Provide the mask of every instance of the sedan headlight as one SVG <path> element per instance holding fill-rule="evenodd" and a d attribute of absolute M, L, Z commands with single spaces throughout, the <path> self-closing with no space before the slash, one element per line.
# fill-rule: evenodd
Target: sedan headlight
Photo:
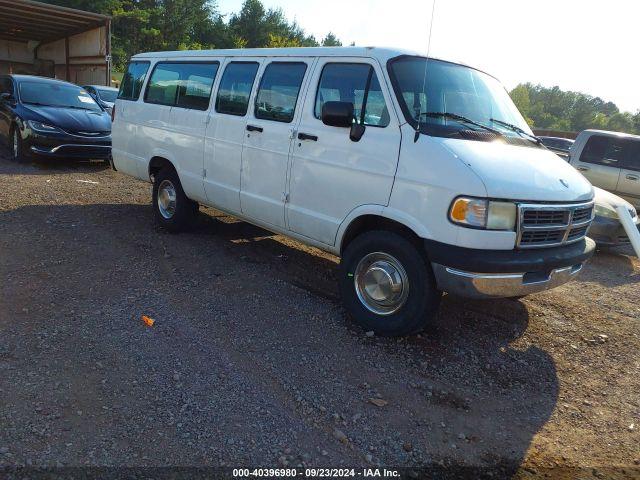
<path fill-rule="evenodd" d="M 60 132 L 59 128 L 51 125 L 40 122 L 29 120 L 27 123 L 32 130 L 43 133 L 49 133 Z"/>
<path fill-rule="evenodd" d="M 607 205 L 601 204 L 596 204 L 594 208 L 595 215 L 598 216 L 614 219 L 620 219 L 616 211 L 616 210 Z"/>
<path fill-rule="evenodd" d="M 453 201 L 449 213 L 449 217 L 452 222 L 468 227 L 492 230 L 502 230 L 511 231 L 515 230 L 517 211 L 515 203 L 496 201 L 467 197 L 459 197 Z"/>

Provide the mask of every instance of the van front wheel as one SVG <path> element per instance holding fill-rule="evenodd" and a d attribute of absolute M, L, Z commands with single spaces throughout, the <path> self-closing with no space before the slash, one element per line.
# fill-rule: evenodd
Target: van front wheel
<path fill-rule="evenodd" d="M 371 231 L 358 236 L 346 248 L 341 259 L 339 285 L 342 298 L 349 315 L 366 330 L 385 336 L 398 336 L 416 333 L 422 330 L 435 319 L 442 294 L 437 289 L 430 265 L 422 252 L 410 241 L 396 233 L 385 231 Z"/>
<path fill-rule="evenodd" d="M 177 232 L 182 231 L 188 228 L 192 222 L 198 210 L 198 204 L 189 199 L 185 194 L 183 190 L 178 176 L 174 169 L 164 168 L 154 176 L 152 199 L 153 201 L 154 215 L 158 224 L 172 232 Z"/>

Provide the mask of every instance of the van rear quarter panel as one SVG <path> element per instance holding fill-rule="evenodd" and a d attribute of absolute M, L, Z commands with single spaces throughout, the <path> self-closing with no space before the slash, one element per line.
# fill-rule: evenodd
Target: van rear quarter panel
<path fill-rule="evenodd" d="M 117 99 L 115 107 L 115 119 L 112 125 L 112 155 L 115 167 L 119 171 L 145 181 L 149 181 L 148 172 L 144 167 L 149 160 L 146 156 L 146 148 L 144 148 L 146 141 L 141 135 L 138 122 L 142 111 L 145 107 L 138 101 L 133 101 Z"/>

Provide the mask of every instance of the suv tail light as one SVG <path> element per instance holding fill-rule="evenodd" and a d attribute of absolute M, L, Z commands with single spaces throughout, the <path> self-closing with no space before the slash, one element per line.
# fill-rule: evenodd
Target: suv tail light
<path fill-rule="evenodd" d="M 114 103 L 114 106 L 112 108 L 111 115 L 111 119 L 112 123 L 113 123 L 115 119 L 116 110 L 116 106 Z"/>

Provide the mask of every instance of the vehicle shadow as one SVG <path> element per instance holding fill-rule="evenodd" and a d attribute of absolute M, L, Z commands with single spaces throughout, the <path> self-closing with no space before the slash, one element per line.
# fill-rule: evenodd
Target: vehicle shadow
<path fill-rule="evenodd" d="M 111 165 L 101 160 L 58 159 L 46 160 L 48 159 L 32 159 L 22 162 L 18 162 L 11 160 L 9 151 L 6 146 L 0 144 L 0 175 L 45 175 L 67 173 L 80 173 L 78 172 L 93 173 L 109 169 Z"/>
<path fill-rule="evenodd" d="M 595 282 L 605 287 L 613 287 L 636 283 L 640 283 L 640 264 L 631 246 L 624 246 L 607 249 L 599 249 L 589 262 L 579 278 L 582 280 Z"/>
<path fill-rule="evenodd" d="M 517 473 L 535 436 L 553 413 L 560 388 L 552 356 L 523 337 L 531 320 L 525 303 L 513 300 L 471 301 L 445 295 L 437 324 L 423 335 L 397 339 L 369 337 L 351 322 L 344 323 L 335 286 L 337 258 L 205 208 L 191 232 L 174 235 L 153 226 L 151 208 L 146 205 L 91 205 L 29 206 L 0 213 L 0 246 L 6 253 L 0 264 L 0 276 L 8 278 L 3 300 L 26 301 L 37 290 L 39 303 L 46 306 L 79 292 L 68 291 L 77 283 L 103 295 L 102 315 L 106 316 L 111 299 L 129 299 L 131 292 L 149 289 L 159 296 L 172 299 L 178 312 L 196 308 L 197 316 L 207 322 L 206 312 L 215 310 L 222 299 L 214 295 L 223 286 L 217 278 L 228 278 L 229 285 L 217 295 L 237 295 L 237 302 L 225 300 L 225 309 L 238 308 L 232 318 L 256 323 L 247 325 L 218 320 L 212 335 L 229 335 L 236 362 L 244 363 L 256 378 L 271 378 L 271 372 L 255 361 L 253 348 L 265 348 L 282 366 L 295 362 L 289 351 L 275 348 L 283 343 L 300 346 L 300 353 L 321 356 L 331 347 L 325 366 L 337 379 L 323 378 L 313 366 L 296 365 L 294 382 L 300 397 L 314 397 L 319 384 L 330 390 L 334 381 L 350 392 L 365 384 L 384 392 L 390 407 L 383 411 L 369 404 L 363 404 L 369 427 L 382 439 L 377 454 L 382 465 L 401 460 L 404 465 L 430 469 L 433 473 L 509 477 Z M 307 291 L 326 317 L 306 316 L 304 305 L 288 305 L 283 298 L 268 300 L 272 294 L 270 286 L 279 281 Z M 398 432 L 425 447 L 419 452 L 400 444 L 400 453 L 385 448 Z M 327 414 L 311 413 L 314 422 L 331 432 L 334 428 Z M 43 277 L 56 283 L 56 290 L 38 289 L 31 279 Z M 180 293 L 176 281 L 188 297 L 200 299 L 193 308 Z M 146 293 L 137 299 L 140 312 L 148 308 Z M 261 303 L 258 313 L 250 313 L 252 298 Z M 51 324 L 57 324 L 55 310 L 47 313 Z M 36 273 L 24 267 L 32 264 L 41 266 Z M 55 277 L 45 269 L 55 264 Z M 297 319 L 282 318 L 283 311 Z"/>
<path fill-rule="evenodd" d="M 432 456 L 445 459 L 440 463 L 428 462 L 421 464 L 435 475 L 481 475 L 490 474 L 508 478 L 518 472 L 534 436 L 549 419 L 557 403 L 559 383 L 553 358 L 541 348 L 521 341 L 530 323 L 529 313 L 524 303 L 515 299 L 471 300 L 445 294 L 436 323 L 420 335 L 400 339 L 376 338 L 369 341 L 367 347 L 383 349 L 390 356 L 402 351 L 408 363 L 416 365 L 417 399 L 404 396 L 401 400 L 412 407 L 414 420 L 427 422 L 440 417 L 447 430 L 439 432 L 437 446 L 433 443 Z M 210 209 L 205 209 L 193 231 L 195 235 L 214 236 L 225 241 L 239 259 L 264 266 L 280 280 L 340 305 L 337 287 L 337 257 L 299 243 Z M 389 416 L 386 420 L 388 427 L 402 429 L 408 419 Z M 355 324 L 347 319 L 347 327 L 355 336 L 365 333 Z M 449 435 L 450 428 L 465 433 L 463 441 L 459 437 L 460 433 Z"/>

